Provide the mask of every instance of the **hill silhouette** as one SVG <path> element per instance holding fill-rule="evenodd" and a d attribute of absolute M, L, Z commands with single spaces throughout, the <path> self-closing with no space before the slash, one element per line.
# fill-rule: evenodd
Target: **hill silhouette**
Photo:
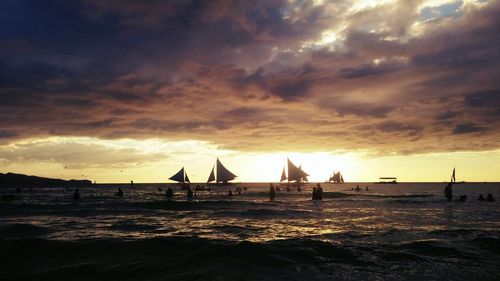
<path fill-rule="evenodd" d="M 92 182 L 89 180 L 73 180 L 75 179 L 67 180 L 49 178 L 19 174 L 9 172 L 4 174 L 0 172 L 0 188 L 23 187 L 69 187 L 67 186 L 76 187 L 92 185 Z"/>

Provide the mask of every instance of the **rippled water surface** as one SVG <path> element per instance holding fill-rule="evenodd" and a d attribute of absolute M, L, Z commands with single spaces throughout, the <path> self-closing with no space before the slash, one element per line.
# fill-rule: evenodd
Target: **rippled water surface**
<path fill-rule="evenodd" d="M 119 185 L 101 185 L 80 189 L 82 199 L 74 202 L 71 192 L 61 188 L 36 188 L 31 191 L 25 189 L 14 198 L 4 197 L 0 202 L 0 280 L 104 280 L 332 280 L 402 280 L 500 280 L 500 207 L 498 202 L 479 202 L 477 195 L 491 193 L 500 200 L 500 183 L 467 183 L 454 186 L 454 195 L 465 194 L 469 196 L 467 202 L 445 202 L 442 193 L 444 184 L 406 183 L 395 185 L 359 184 L 370 189 L 357 192 L 350 189 L 357 184 L 322 184 L 325 191 L 323 201 L 311 201 L 311 184 L 297 190 L 278 192 L 274 202 L 268 200 L 268 184 L 243 184 L 215 187 L 210 191 L 198 192 L 193 201 L 186 201 L 185 192 L 174 185 L 175 197 L 168 201 L 157 188 L 166 189 L 167 185 L 121 185 L 126 195 L 120 198 L 113 195 Z M 228 189 L 247 187 L 241 195 L 227 196 Z M 4 195 L 15 190 L 4 189 Z"/>

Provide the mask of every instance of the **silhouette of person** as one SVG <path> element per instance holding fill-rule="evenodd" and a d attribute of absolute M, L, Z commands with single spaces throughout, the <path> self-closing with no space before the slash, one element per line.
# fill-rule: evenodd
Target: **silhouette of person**
<path fill-rule="evenodd" d="M 228 192 L 228 196 L 233 196 L 232 190 L 229 190 Z"/>
<path fill-rule="evenodd" d="M 447 200 L 447 201 L 451 201 L 452 199 L 452 182 L 449 182 L 445 188 L 444 190 L 444 194 Z"/>
<path fill-rule="evenodd" d="M 317 194 L 318 200 L 322 200 L 323 196 L 323 190 L 320 184 L 318 182 L 317 187 Z"/>
<path fill-rule="evenodd" d="M 16 189 L 16 193 L 21 193 L 21 188 L 17 187 Z"/>
<path fill-rule="evenodd" d="M 79 200 L 80 198 L 80 194 L 78 189 L 75 189 L 75 191 L 73 195 L 73 199 L 75 200 Z"/>
<path fill-rule="evenodd" d="M 187 198 L 188 200 L 192 200 L 193 196 L 193 192 L 192 192 L 191 188 L 188 187 L 187 190 Z"/>
<path fill-rule="evenodd" d="M 492 194 L 490 193 L 489 193 L 486 198 L 486 201 L 490 202 L 494 202 L 495 200 Z"/>
<path fill-rule="evenodd" d="M 119 197 L 122 197 L 124 194 L 121 188 L 119 186 L 118 191 L 115 195 Z"/>
<path fill-rule="evenodd" d="M 168 198 L 172 198 L 173 196 L 173 191 L 169 186 L 168 188 L 165 192 L 165 196 Z"/>
<path fill-rule="evenodd" d="M 270 190 L 269 193 L 270 199 L 272 202 L 275 198 L 276 194 L 275 188 L 271 182 L 270 186 Z"/>
<path fill-rule="evenodd" d="M 313 192 L 312 197 L 313 200 L 322 200 L 322 193 L 323 191 L 321 185 L 318 183 L 316 187 L 313 188 Z"/>
<path fill-rule="evenodd" d="M 368 191 L 369 190 L 367 186 L 365 187 L 365 191 Z"/>
<path fill-rule="evenodd" d="M 161 187 L 158 187 L 157 190 L 159 192 L 163 191 L 162 190 Z"/>
<path fill-rule="evenodd" d="M 479 201 L 485 201 L 485 199 L 483 195 L 481 193 L 478 198 Z"/>

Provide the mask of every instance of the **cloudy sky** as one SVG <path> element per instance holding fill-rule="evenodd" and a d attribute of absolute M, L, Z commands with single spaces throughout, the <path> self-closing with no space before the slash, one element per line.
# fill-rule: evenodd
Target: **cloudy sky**
<path fill-rule="evenodd" d="M 16 172 L 66 178 L 87 178 L 101 182 L 164 182 L 183 165 L 193 180 L 205 181 L 217 156 L 243 181 L 269 181 L 278 179 L 287 156 L 310 172 L 312 180 L 323 181 L 333 169 L 342 170 L 347 180 L 374 181 L 380 176 L 397 176 L 402 180 L 414 181 L 447 180 L 454 166 L 458 169 L 459 180 L 500 180 L 500 1 L 411 0 L 219 1 L 141 1 L 84 0 L 38 1 L 8 0 L 0 2 L 0 172 Z"/>

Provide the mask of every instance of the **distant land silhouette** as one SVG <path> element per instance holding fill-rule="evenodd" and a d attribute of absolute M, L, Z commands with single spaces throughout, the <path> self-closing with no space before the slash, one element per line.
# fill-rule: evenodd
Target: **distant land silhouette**
<path fill-rule="evenodd" d="M 0 173 L 0 188 L 25 187 L 65 187 L 69 186 L 74 187 L 78 187 L 92 185 L 92 182 L 89 180 L 66 180 L 34 176 L 24 175 L 25 174 L 5 173 L 7 174 Z"/>

